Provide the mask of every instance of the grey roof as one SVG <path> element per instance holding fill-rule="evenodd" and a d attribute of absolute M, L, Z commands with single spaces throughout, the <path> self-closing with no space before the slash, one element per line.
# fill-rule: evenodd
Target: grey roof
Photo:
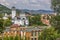
<path fill-rule="evenodd" d="M 10 30 L 10 27 L 7 27 L 5 31 L 4 29 L 5 32 L 12 31 L 18 31 L 22 32 L 20 31 L 26 32 L 37 31 L 43 30 L 45 28 L 33 27 L 28 27 L 24 30 Z"/>

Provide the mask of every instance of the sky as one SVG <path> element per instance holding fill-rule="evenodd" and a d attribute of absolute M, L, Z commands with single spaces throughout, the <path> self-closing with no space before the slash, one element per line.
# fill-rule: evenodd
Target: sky
<path fill-rule="evenodd" d="M 13 6 L 14 6 L 18 9 L 24 9 L 37 10 L 41 9 L 46 10 L 51 10 L 51 0 L 0 0 L 0 4 L 4 5 L 10 8 Z"/>

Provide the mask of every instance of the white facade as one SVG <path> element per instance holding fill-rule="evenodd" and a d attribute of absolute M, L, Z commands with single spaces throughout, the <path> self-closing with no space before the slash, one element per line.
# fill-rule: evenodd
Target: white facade
<path fill-rule="evenodd" d="M 26 18 L 25 23 L 27 27 L 29 24 L 29 22 Z"/>
<path fill-rule="evenodd" d="M 20 20 L 20 25 L 24 26 L 22 25 L 24 25 L 24 20 Z"/>
<path fill-rule="evenodd" d="M 5 15 L 3 18 L 4 20 L 7 19 L 8 19 Z"/>
<path fill-rule="evenodd" d="M 16 20 L 15 19 L 14 24 L 16 24 L 20 25 L 20 22 Z"/>
<path fill-rule="evenodd" d="M 16 15 L 16 10 L 12 8 L 12 20 Z"/>
<path fill-rule="evenodd" d="M 29 23 L 26 17 L 25 13 L 20 12 L 22 13 L 20 13 L 19 17 L 16 17 L 16 11 L 13 7 L 12 12 L 12 22 L 15 24 L 21 25 L 22 26 L 30 24 Z"/>
<path fill-rule="evenodd" d="M 26 17 L 25 13 L 22 13 L 21 12 L 20 17 L 22 20 L 23 18 L 26 19 Z"/>

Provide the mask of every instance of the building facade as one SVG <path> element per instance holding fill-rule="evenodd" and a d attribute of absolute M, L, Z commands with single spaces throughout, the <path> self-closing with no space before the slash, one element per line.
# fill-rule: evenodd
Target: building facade
<path fill-rule="evenodd" d="M 15 24 L 10 27 L 7 27 L 6 30 L 5 30 L 3 35 L 6 36 L 14 36 L 18 35 L 22 38 L 25 39 L 26 37 L 26 40 L 38 40 L 39 34 L 42 30 L 42 28 L 36 27 L 20 27 L 19 25 Z"/>
<path fill-rule="evenodd" d="M 22 26 L 27 25 L 29 25 L 29 20 L 27 18 L 25 13 L 23 12 L 20 13 L 19 16 L 16 16 L 17 12 L 16 14 L 16 10 L 15 7 L 12 7 L 12 13 L 11 18 L 12 16 L 12 22 L 13 24 L 17 24 Z"/>

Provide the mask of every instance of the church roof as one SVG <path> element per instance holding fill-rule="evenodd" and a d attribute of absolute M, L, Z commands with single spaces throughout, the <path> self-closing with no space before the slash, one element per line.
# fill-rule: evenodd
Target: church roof
<path fill-rule="evenodd" d="M 11 25 L 12 28 L 17 27 L 21 27 L 17 24 L 15 24 Z"/>

